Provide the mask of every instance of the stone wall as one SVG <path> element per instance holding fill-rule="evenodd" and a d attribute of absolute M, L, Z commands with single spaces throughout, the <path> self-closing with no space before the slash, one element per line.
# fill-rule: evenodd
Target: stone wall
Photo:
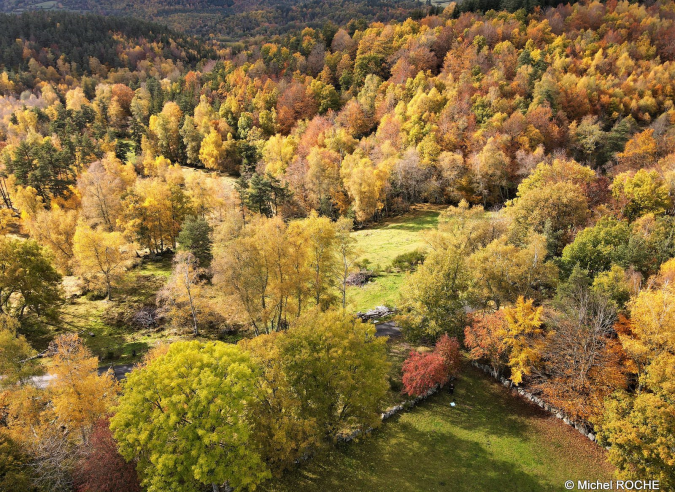
<path fill-rule="evenodd" d="M 574 428 L 585 437 L 592 441 L 596 442 L 596 437 L 592 429 L 587 424 L 580 422 L 576 422 L 569 418 L 562 410 L 550 405 L 541 398 L 530 393 L 522 388 L 515 385 L 508 379 L 500 376 L 489 366 L 472 361 L 473 366 L 483 371 L 494 378 L 504 386 L 511 389 L 516 389 L 517 393 L 525 399 L 531 402 L 560 419 L 566 424 Z"/>
<path fill-rule="evenodd" d="M 439 391 L 440 387 L 436 385 L 425 393 L 415 398 L 398 405 L 391 407 L 384 411 L 381 415 L 381 420 L 384 421 L 405 410 L 411 409 L 415 406 Z M 364 431 L 356 430 L 347 435 L 338 437 L 338 441 L 345 442 L 349 442 L 360 436 L 360 435 L 369 433 L 374 429 L 370 428 Z"/>

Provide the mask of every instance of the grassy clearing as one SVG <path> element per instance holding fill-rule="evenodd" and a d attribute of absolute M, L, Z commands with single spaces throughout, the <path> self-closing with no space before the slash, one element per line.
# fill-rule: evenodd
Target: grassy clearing
<path fill-rule="evenodd" d="M 61 323 L 56 332 L 75 332 L 79 334 L 93 353 L 99 357 L 102 363 L 126 364 L 136 362 L 152 346 L 161 339 L 170 340 L 166 333 L 153 330 L 138 329 L 129 323 L 129 317 L 143 306 L 154 306 L 156 293 L 162 287 L 171 271 L 171 260 L 165 259 L 157 262 L 146 262 L 139 267 L 128 272 L 124 280 L 118 288 L 113 291 L 113 301 L 96 300 L 86 296 L 74 298 L 64 306 Z M 46 346 L 46 341 L 41 343 L 34 341 L 37 347 L 42 345 Z M 53 337 L 55 333 L 46 334 L 45 339 Z"/>
<path fill-rule="evenodd" d="M 384 271 L 397 256 L 419 249 L 425 250 L 428 246 L 424 238 L 424 233 L 437 228 L 440 212 L 446 207 L 442 206 L 423 205 L 415 207 L 409 212 L 401 216 L 389 220 L 372 228 L 355 231 L 353 235 L 357 241 L 357 246 L 361 253 L 359 262 L 368 261 L 370 268 L 380 272 L 379 276 L 364 287 L 349 287 L 348 292 L 348 301 L 354 310 L 359 311 L 367 310 L 379 305 L 395 305 L 398 298 L 398 292 L 405 278 L 404 274 L 396 272 L 388 273 Z"/>
<path fill-rule="evenodd" d="M 395 306 L 397 303 L 400 289 L 405 280 L 406 274 L 397 272 L 387 273 L 383 273 L 367 284 L 361 287 L 348 287 L 347 294 L 347 301 L 352 310 L 364 312 L 375 307 L 380 305 Z"/>
<path fill-rule="evenodd" d="M 281 479 L 268 482 L 261 489 L 268 492 L 338 490 L 373 492 L 383 491 L 485 491 L 518 492 L 561 491 L 566 480 L 607 480 L 611 478 L 612 468 L 605 460 L 603 450 L 557 419 L 526 402 L 510 395 L 508 391 L 468 365 L 455 385 L 456 408 L 450 407 L 451 396 L 444 392 L 408 412 L 394 418 L 360 442 L 350 444 L 322 453 Z"/>

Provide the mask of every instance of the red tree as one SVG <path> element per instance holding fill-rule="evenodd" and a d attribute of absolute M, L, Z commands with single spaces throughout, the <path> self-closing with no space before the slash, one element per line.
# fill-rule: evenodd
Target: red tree
<path fill-rule="evenodd" d="M 434 352 L 442 357 L 448 369 L 449 376 L 453 376 L 457 374 L 459 370 L 460 362 L 459 341 L 454 337 L 449 337 L 446 333 L 437 341 Z"/>
<path fill-rule="evenodd" d="M 445 360 L 441 354 L 435 352 L 429 353 L 420 353 L 412 350 L 410 354 L 403 365 L 403 376 L 402 380 L 404 387 L 404 392 L 411 396 L 418 396 L 423 394 L 432 388 L 437 385 L 443 385 L 449 380 L 449 370 Z"/>
<path fill-rule="evenodd" d="M 472 325 L 465 327 L 465 333 L 464 344 L 470 351 L 470 357 L 475 360 L 487 360 L 495 373 L 499 372 L 505 362 L 506 348 L 503 342 L 504 331 L 506 327 L 506 321 L 502 310 L 491 314 L 476 315 L 472 316 Z"/>
<path fill-rule="evenodd" d="M 76 477 L 76 491 L 81 492 L 141 492 L 141 488 L 133 462 L 128 464 L 119 453 L 116 444 L 109 428 L 109 419 L 101 419 L 95 425 L 91 435 L 88 449 L 80 461 Z"/>
<path fill-rule="evenodd" d="M 460 364 L 459 341 L 444 334 L 436 343 L 434 351 L 430 353 L 420 353 L 412 350 L 403 365 L 403 378 L 404 392 L 412 396 L 419 396 L 437 385 L 443 386 L 450 378 L 458 373 Z"/>

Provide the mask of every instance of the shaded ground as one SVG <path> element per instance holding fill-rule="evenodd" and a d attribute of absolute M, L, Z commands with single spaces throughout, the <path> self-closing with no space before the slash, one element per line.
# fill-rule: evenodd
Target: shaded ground
<path fill-rule="evenodd" d="M 566 480 L 610 480 L 612 467 L 606 463 L 603 450 L 560 421 L 527 402 L 512 396 L 502 387 L 468 365 L 455 385 L 455 407 L 450 407 L 451 396 L 444 391 L 412 410 L 390 420 L 368 438 L 321 454 L 278 480 L 272 480 L 261 488 L 265 491 L 344 491 L 383 492 L 388 491 L 518 492 L 561 491 Z"/>
<path fill-rule="evenodd" d="M 392 338 L 396 338 L 402 336 L 401 329 L 392 321 L 385 321 L 387 322 L 377 323 L 376 326 L 376 337 L 382 337 L 386 336 Z"/>

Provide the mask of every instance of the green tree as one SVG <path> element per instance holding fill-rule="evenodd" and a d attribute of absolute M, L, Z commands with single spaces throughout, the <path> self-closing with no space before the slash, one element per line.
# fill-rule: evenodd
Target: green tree
<path fill-rule="evenodd" d="M 261 374 L 255 382 L 259 390 L 254 393 L 255 401 L 252 406 L 254 433 L 252 437 L 272 471 L 279 475 L 284 469 L 289 467 L 304 454 L 321 443 L 321 436 L 314 417 L 303 412 L 304 403 L 287 376 L 280 348 L 280 339 L 286 336 L 286 332 L 277 332 L 267 335 L 261 335 L 241 342 L 241 346 L 249 352 L 261 369 Z"/>
<path fill-rule="evenodd" d="M 0 312 L 15 317 L 20 321 L 24 320 L 29 313 L 52 320 L 58 316 L 58 307 L 62 300 L 60 288 L 61 275 L 56 271 L 50 260 L 45 254 L 42 248 L 33 240 L 17 240 L 2 236 L 0 240 Z"/>
<path fill-rule="evenodd" d="M 585 229 L 578 233 L 574 241 L 565 247 L 562 253 L 561 265 L 564 272 L 569 274 L 576 265 L 588 271 L 593 277 L 599 273 L 610 270 L 613 263 L 624 268 L 632 266 L 641 271 L 646 271 L 649 253 L 641 236 L 632 233 L 628 223 L 609 217 L 604 217 L 593 226 Z"/>
<path fill-rule="evenodd" d="M 188 216 L 183 223 L 177 239 L 179 250 L 190 251 L 199 261 L 200 266 L 205 268 L 209 266 L 212 259 L 212 242 L 211 237 L 212 229 L 206 219 L 200 217 Z"/>
<path fill-rule="evenodd" d="M 111 429 L 126 460 L 137 459 L 144 486 L 151 492 L 197 492 L 209 484 L 216 490 L 226 482 L 236 490 L 251 488 L 271 475 L 260 455 L 251 445 L 252 431 L 249 409 L 257 394 L 256 381 L 260 373 L 249 355 L 236 346 L 218 342 L 203 343 L 192 341 L 173 343 L 166 353 L 157 357 L 128 375 L 124 385 L 125 391 L 111 419 Z"/>
<path fill-rule="evenodd" d="M 335 438 L 338 432 L 345 429 L 374 427 L 380 422 L 379 411 L 389 385 L 387 377 L 389 366 L 386 356 L 386 341 L 376 337 L 374 326 L 363 323 L 344 311 L 333 310 L 325 312 L 315 310 L 302 315 L 279 340 L 282 364 L 287 378 L 303 405 L 303 416 L 314 419 L 324 438 Z"/>

